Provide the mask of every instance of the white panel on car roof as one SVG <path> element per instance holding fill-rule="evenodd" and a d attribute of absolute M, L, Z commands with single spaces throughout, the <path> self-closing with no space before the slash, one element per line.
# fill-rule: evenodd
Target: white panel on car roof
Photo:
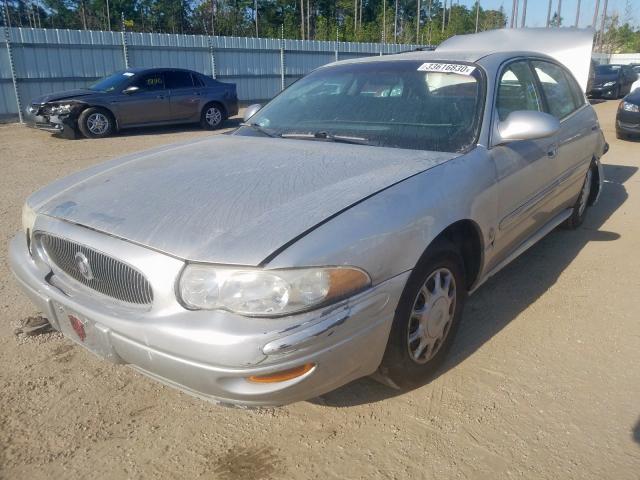
<path fill-rule="evenodd" d="M 590 28 L 585 29 L 569 28 L 523 28 L 521 29 L 502 29 L 483 32 L 475 34 L 457 35 L 446 40 L 436 48 L 436 52 L 485 51 L 489 54 L 494 52 L 523 51 L 546 54 L 550 56 L 567 67 L 572 73 L 584 91 L 586 90 L 589 73 L 594 30 Z"/>

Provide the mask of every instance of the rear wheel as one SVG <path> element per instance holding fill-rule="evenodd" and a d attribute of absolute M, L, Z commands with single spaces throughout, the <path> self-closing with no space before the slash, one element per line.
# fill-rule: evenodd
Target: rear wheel
<path fill-rule="evenodd" d="M 402 388 L 413 388 L 426 382 L 432 377 L 444 360 L 453 340 L 459 325 L 466 296 L 466 292 L 463 262 L 458 252 L 452 244 L 444 241 L 432 247 L 420 261 L 407 282 L 396 311 L 386 350 L 380 368 L 380 373 L 394 384 Z"/>
<path fill-rule="evenodd" d="M 225 119 L 225 115 L 223 109 L 217 104 L 208 104 L 203 110 L 201 116 L 201 125 L 204 129 L 213 130 L 219 128 L 223 123 Z"/>
<path fill-rule="evenodd" d="M 83 111 L 78 118 L 78 127 L 82 134 L 87 138 L 103 138 L 111 135 L 115 128 L 115 122 L 111 114 L 107 110 L 100 108 L 92 107 Z"/>
<path fill-rule="evenodd" d="M 594 167 L 592 164 L 587 172 L 587 173 L 579 196 L 575 204 L 571 215 L 563 224 L 564 227 L 570 229 L 576 229 L 582 224 L 585 218 L 591 192 L 593 181 L 593 171 Z"/>

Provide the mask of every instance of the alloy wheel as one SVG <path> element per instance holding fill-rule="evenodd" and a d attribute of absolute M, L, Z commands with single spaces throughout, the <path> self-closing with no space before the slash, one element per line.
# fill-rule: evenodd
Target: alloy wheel
<path fill-rule="evenodd" d="M 582 216 L 587 206 L 590 195 L 591 190 L 592 178 L 592 171 L 589 167 L 582 190 L 578 210 L 578 215 Z"/>
<path fill-rule="evenodd" d="M 410 358 L 418 364 L 425 364 L 435 356 L 445 341 L 452 324 L 456 307 L 456 282 L 453 274 L 448 268 L 439 268 L 430 274 L 420 290 L 413 304 L 407 338 L 407 345 Z"/>
<path fill-rule="evenodd" d="M 222 120 L 222 113 L 217 107 L 211 107 L 206 110 L 205 116 L 205 120 L 210 126 L 214 127 L 220 124 Z"/>
<path fill-rule="evenodd" d="M 92 134 L 97 135 L 102 135 L 108 131 L 109 125 L 109 119 L 102 113 L 97 112 L 92 114 L 86 119 L 87 127 Z"/>

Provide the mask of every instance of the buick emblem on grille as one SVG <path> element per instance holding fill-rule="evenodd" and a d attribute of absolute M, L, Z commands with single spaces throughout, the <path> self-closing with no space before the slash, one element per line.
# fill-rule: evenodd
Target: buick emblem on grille
<path fill-rule="evenodd" d="M 88 281 L 93 279 L 93 273 L 89 261 L 85 255 L 81 252 L 77 252 L 75 255 L 76 266 L 80 274 Z"/>

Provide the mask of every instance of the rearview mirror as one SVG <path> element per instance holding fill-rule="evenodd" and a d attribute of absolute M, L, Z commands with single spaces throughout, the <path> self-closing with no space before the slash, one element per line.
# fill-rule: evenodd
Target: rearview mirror
<path fill-rule="evenodd" d="M 262 108 L 262 104 L 253 104 L 249 106 L 248 106 L 245 111 L 243 117 L 243 122 L 246 122 Z"/>
<path fill-rule="evenodd" d="M 135 86 L 130 86 L 123 90 L 123 93 L 127 94 L 131 94 L 136 92 L 139 91 L 139 87 Z"/>
<path fill-rule="evenodd" d="M 511 112 L 504 121 L 499 122 L 497 128 L 497 134 L 493 144 L 500 145 L 513 141 L 524 140 L 532 140 L 551 136 L 558 132 L 560 124 L 556 118 L 549 114 L 541 112 L 520 110 Z"/>

